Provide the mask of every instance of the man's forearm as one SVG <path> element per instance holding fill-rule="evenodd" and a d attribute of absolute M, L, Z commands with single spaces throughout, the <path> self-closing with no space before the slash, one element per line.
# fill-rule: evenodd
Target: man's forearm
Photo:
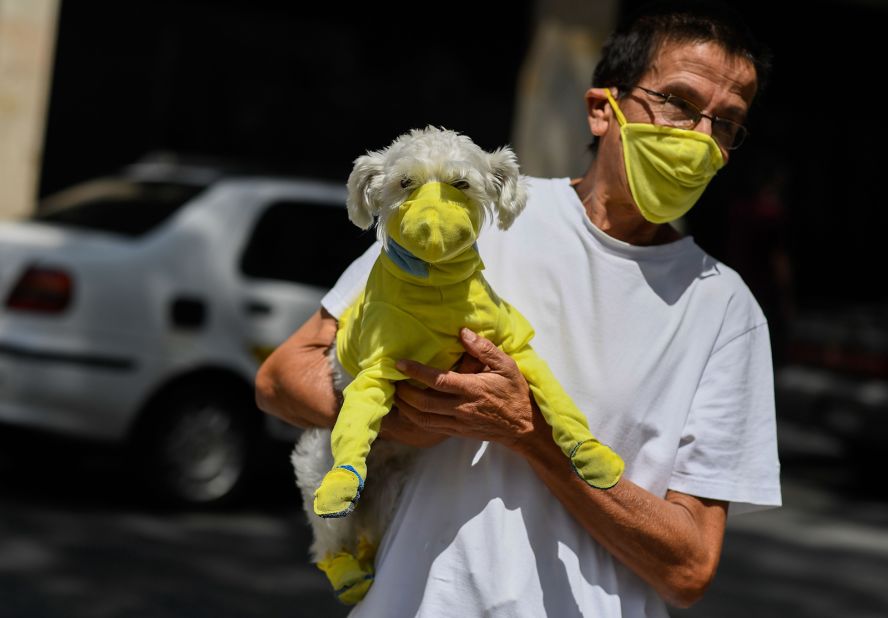
<path fill-rule="evenodd" d="M 335 339 L 337 322 L 331 315 L 320 309 L 283 344 L 274 351 L 258 370 L 256 381 L 256 402 L 260 409 L 289 423 L 304 427 L 310 426 L 333 427 L 339 408 L 339 398 L 333 386 L 330 364 L 327 356 L 328 350 Z"/>
<path fill-rule="evenodd" d="M 552 493 L 596 541 L 660 593 L 668 602 L 678 606 L 688 606 L 699 598 L 714 575 L 720 554 L 727 508 L 724 502 L 707 500 L 672 491 L 663 499 L 624 479 L 608 490 L 594 489 L 573 471 L 570 461 L 553 439 L 552 430 L 534 404 L 528 385 L 514 360 L 487 339 L 462 328 L 460 339 L 467 353 L 490 370 L 465 374 L 441 370 L 411 361 L 398 362 L 398 369 L 427 388 L 419 388 L 403 381 L 398 387 L 398 401 L 403 415 L 420 427 L 446 435 L 497 442 L 524 456 Z"/>
<path fill-rule="evenodd" d="M 664 500 L 625 479 L 609 490 L 594 489 L 573 473 L 567 460 L 552 440 L 548 426 L 543 421 L 542 426 L 516 447 L 555 496 L 596 541 L 657 590 L 666 601 L 678 607 L 686 607 L 699 599 L 714 576 L 720 555 L 726 512 L 725 503 L 700 499 L 676 492 L 669 492 Z"/>
<path fill-rule="evenodd" d="M 331 315 L 322 309 L 317 312 L 284 343 L 272 353 L 259 370 L 256 380 L 256 402 L 260 409 L 289 423 L 302 427 L 333 427 L 337 419 L 341 405 L 341 396 L 334 388 L 328 352 L 335 339 L 339 322 Z M 394 410 L 384 418 L 379 438 L 389 439 L 416 447 L 429 447 L 445 439 L 445 435 L 429 433 L 404 420 Z"/>

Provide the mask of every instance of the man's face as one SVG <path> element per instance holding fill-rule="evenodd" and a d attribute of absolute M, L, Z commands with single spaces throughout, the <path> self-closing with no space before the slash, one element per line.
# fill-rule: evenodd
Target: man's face
<path fill-rule="evenodd" d="M 756 74 L 752 62 L 742 57 L 728 55 L 721 46 L 713 43 L 685 43 L 665 42 L 658 50 L 650 67 L 643 75 L 638 85 L 653 91 L 680 96 L 709 116 L 715 116 L 743 124 L 757 88 Z M 591 88 L 586 95 L 591 133 L 601 138 L 595 164 L 597 177 L 607 186 L 605 199 L 611 203 L 634 204 L 627 178 L 623 157 L 620 128 L 614 111 L 607 101 L 605 88 Z M 618 92 L 619 104 L 628 122 L 655 123 L 654 102 L 643 90 L 635 89 L 629 92 Z M 700 122 L 691 129 L 712 136 L 711 119 L 701 117 Z M 722 156 L 727 164 L 731 152 L 722 147 Z M 633 206 L 631 210 L 642 220 L 641 212 Z"/>
<path fill-rule="evenodd" d="M 751 103 L 757 88 L 756 74 L 752 63 L 745 58 L 729 55 L 716 43 L 667 43 L 661 46 L 650 67 L 640 80 L 638 85 L 654 91 L 680 96 L 694 105 L 708 115 L 744 124 Z M 628 93 L 621 93 L 620 106 L 629 122 L 656 122 L 653 110 L 654 101 L 643 91 L 636 89 Z M 704 117 L 693 130 L 712 136 L 712 121 Z M 722 154 L 727 162 L 730 153 L 722 147 Z"/>

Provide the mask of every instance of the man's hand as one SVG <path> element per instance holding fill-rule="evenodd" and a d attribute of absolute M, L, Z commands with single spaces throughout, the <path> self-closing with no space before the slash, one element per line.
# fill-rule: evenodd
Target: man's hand
<path fill-rule="evenodd" d="M 404 381 L 398 383 L 395 402 L 402 418 L 425 430 L 446 435 L 494 441 L 513 448 L 525 437 L 534 432 L 543 421 L 541 416 L 535 411 L 528 385 L 513 359 L 488 340 L 467 329 L 461 329 L 460 339 L 466 351 L 458 371 L 443 371 L 409 360 L 398 361 L 397 367 L 403 374 L 429 387 L 423 390 Z"/>
<path fill-rule="evenodd" d="M 700 598 L 715 573 L 720 553 L 727 509 L 726 502 L 699 498 L 670 490 L 664 497 L 656 496 L 625 478 L 607 492 L 592 488 L 571 470 L 563 454 L 552 438 L 551 430 L 534 404 L 526 382 L 512 359 L 486 339 L 472 336 L 464 328 L 460 336 L 467 353 L 464 358 L 478 364 L 465 374 L 465 363 L 457 372 L 437 370 L 421 364 L 407 361 L 397 367 L 407 376 L 430 387 L 424 390 L 401 381 L 397 386 L 396 401 L 403 418 L 427 430 L 444 434 L 499 442 L 510 447 L 524 457 L 553 494 L 596 541 L 652 586 L 671 604 L 684 608 Z"/>
<path fill-rule="evenodd" d="M 448 436 L 442 433 L 433 432 L 418 425 L 400 413 L 399 409 L 396 404 L 383 419 L 379 435 L 380 439 L 393 441 L 419 448 L 427 448 L 435 445 L 445 440 Z"/>

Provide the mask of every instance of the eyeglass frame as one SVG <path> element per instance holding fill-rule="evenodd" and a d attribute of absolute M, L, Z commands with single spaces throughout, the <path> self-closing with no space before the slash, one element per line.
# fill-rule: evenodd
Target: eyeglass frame
<path fill-rule="evenodd" d="M 737 133 L 735 134 L 733 144 L 729 146 L 719 143 L 723 147 L 730 152 L 739 149 L 749 136 L 749 129 L 744 125 L 731 120 L 714 115 L 707 114 L 700 110 L 698 106 L 681 96 L 669 93 L 658 92 L 641 86 L 634 86 L 649 95 L 662 99 L 662 104 L 668 104 L 670 99 L 675 99 L 684 103 L 690 110 L 694 110 L 697 117 L 687 119 L 693 120 L 693 124 L 687 128 L 692 128 L 697 126 L 702 118 L 708 119 L 713 125 L 718 122 L 727 124 L 733 127 L 737 127 Z M 737 135 L 742 135 L 742 137 L 737 144 Z"/>

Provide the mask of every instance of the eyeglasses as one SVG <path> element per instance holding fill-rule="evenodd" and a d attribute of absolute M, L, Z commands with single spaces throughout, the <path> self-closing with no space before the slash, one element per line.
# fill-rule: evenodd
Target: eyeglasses
<path fill-rule="evenodd" d="M 637 85 L 637 88 L 655 99 L 657 103 L 653 110 L 658 120 L 665 125 L 685 129 L 692 129 L 697 126 L 702 118 L 708 118 L 712 124 L 712 136 L 725 150 L 735 150 L 740 147 L 748 135 L 746 127 L 736 122 L 715 116 L 703 113 L 697 106 L 683 98 L 676 95 L 654 91 Z"/>

